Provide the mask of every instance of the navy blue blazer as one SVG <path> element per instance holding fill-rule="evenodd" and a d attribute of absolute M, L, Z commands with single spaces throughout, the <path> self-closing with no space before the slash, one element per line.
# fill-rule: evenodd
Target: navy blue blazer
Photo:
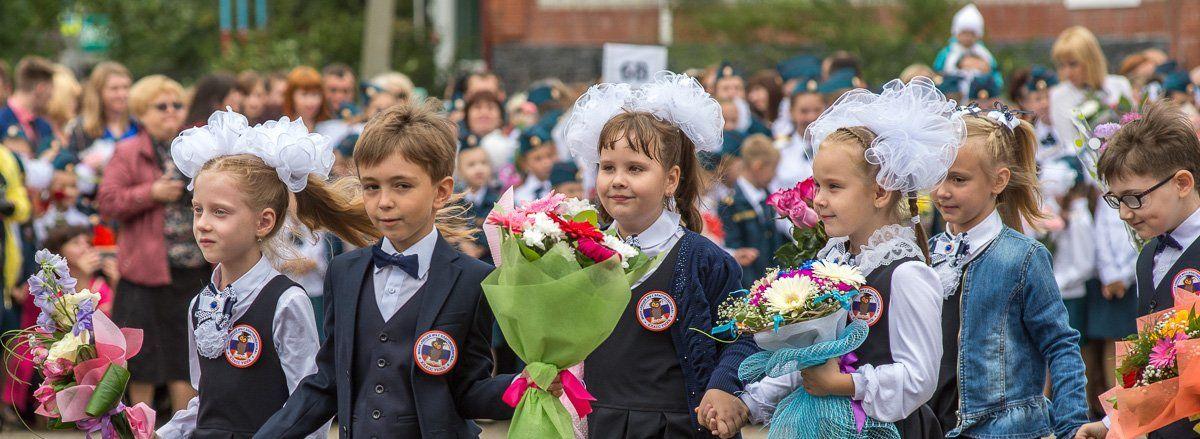
<path fill-rule="evenodd" d="M 490 344 L 493 319 L 479 283 L 493 270 L 491 266 L 462 254 L 439 236 L 432 258 L 414 337 L 429 330 L 440 330 L 448 333 L 458 342 L 462 356 L 453 370 L 446 375 L 436 376 L 423 373 L 412 366 L 409 370 L 414 401 L 423 438 L 476 438 L 482 430 L 470 419 L 510 419 L 514 411 L 501 401 L 502 394 L 515 377 L 511 374 L 491 377 L 493 366 Z M 350 438 L 351 430 L 353 351 L 357 309 L 365 276 L 373 266 L 370 246 L 336 256 L 329 266 L 325 280 L 325 330 L 328 335 L 317 356 L 318 371 L 302 380 L 283 407 L 253 437 L 262 439 L 301 438 L 321 427 L 336 413 L 341 427 L 340 438 Z M 411 345 L 396 348 L 411 349 Z"/>
<path fill-rule="evenodd" d="M 35 153 L 39 154 L 49 147 L 52 140 L 54 140 L 54 133 L 50 124 L 42 117 L 37 117 L 33 120 L 32 127 L 36 133 L 26 133 L 12 109 L 5 104 L 0 110 L 0 137 L 6 136 L 10 128 L 14 126 L 23 134 L 26 139 L 31 139 L 31 145 Z M 32 142 L 35 135 L 37 138 L 37 143 Z"/>

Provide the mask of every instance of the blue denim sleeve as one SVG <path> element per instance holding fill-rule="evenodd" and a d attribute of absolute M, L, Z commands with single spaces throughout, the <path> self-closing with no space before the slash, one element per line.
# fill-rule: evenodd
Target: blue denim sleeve
<path fill-rule="evenodd" d="M 730 293 L 741 288 L 742 269 L 727 253 L 718 250 L 714 244 L 707 258 L 706 264 L 708 272 L 703 286 L 709 303 L 710 318 L 714 325 L 718 319 L 717 314 L 719 305 L 724 302 Z M 718 389 L 734 395 L 744 388 L 738 377 L 738 368 L 745 358 L 759 350 L 752 337 L 740 337 L 735 343 L 717 343 L 718 364 L 713 371 L 707 389 Z"/>
<path fill-rule="evenodd" d="M 1024 294 L 1023 323 L 1046 361 L 1050 374 L 1053 399 L 1051 410 L 1052 427 L 1057 437 L 1073 437 L 1077 429 L 1088 421 L 1085 371 L 1079 348 L 1079 333 L 1068 325 L 1068 316 L 1052 272 L 1050 254 L 1044 246 L 1037 245 L 1029 256 Z"/>

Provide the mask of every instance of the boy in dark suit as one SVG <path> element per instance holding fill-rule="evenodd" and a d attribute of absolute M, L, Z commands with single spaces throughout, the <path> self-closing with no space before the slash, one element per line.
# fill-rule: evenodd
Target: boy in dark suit
<path fill-rule="evenodd" d="M 377 244 L 338 256 L 331 262 L 325 282 L 326 297 L 325 324 L 328 337 L 317 356 L 318 372 L 304 379 L 285 404 L 257 434 L 257 438 L 299 438 L 316 429 L 336 413 L 342 438 L 358 437 L 449 438 L 477 437 L 481 431 L 471 419 L 507 419 L 513 411 L 500 400 L 514 375 L 490 376 L 493 366 L 489 345 L 493 320 L 479 284 L 493 267 L 456 251 L 448 242 L 471 239 L 471 226 L 461 214 L 464 206 L 451 202 L 456 139 L 453 124 L 429 107 L 403 105 L 387 110 L 368 123 L 353 152 L 368 216 L 383 237 Z"/>

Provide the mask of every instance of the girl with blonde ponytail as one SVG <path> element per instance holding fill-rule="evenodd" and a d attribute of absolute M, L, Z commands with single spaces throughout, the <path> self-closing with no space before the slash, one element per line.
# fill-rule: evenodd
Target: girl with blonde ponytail
<path fill-rule="evenodd" d="M 980 437 L 1073 437 L 1076 430 L 1088 420 L 1083 363 L 1079 352 L 1079 333 L 1070 327 L 1046 247 L 1020 232 L 1024 224 L 1042 224 L 1036 162 L 1037 143 L 1032 126 L 1005 108 L 987 110 L 965 109 L 966 139 L 944 180 L 932 190 L 931 199 L 947 222 L 947 231 L 931 239 L 932 262 L 942 284 L 942 336 L 944 348 L 935 396 L 931 403 L 947 436 Z M 1052 400 L 1048 406 L 1043 395 L 1045 376 L 1027 373 L 1031 370 L 1049 370 Z"/>
<path fill-rule="evenodd" d="M 190 330 L 188 340 L 193 384 L 200 394 L 157 433 L 163 437 L 235 436 L 259 429 L 271 413 L 283 407 L 291 390 L 298 386 L 301 379 L 317 371 L 318 334 L 313 308 L 303 288 L 273 268 L 283 261 L 296 258 L 298 254 L 289 234 L 280 231 L 290 224 L 290 212 L 295 212 L 295 220 L 312 231 L 329 230 L 351 244 L 367 245 L 376 233 L 348 182 L 326 182 L 333 160 L 332 147 L 324 136 L 308 133 L 302 122 L 285 119 L 249 128 L 244 115 L 218 110 L 205 127 L 186 130 L 172 142 L 171 155 L 176 167 L 192 181 L 193 233 L 206 261 L 216 266 L 210 282 L 191 302 L 187 316 Z"/>

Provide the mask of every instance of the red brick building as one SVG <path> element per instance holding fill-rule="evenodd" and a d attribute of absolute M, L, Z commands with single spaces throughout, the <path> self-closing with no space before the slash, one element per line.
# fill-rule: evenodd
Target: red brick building
<path fill-rule="evenodd" d="M 482 48 L 483 57 L 504 74 L 504 69 L 530 65 L 530 59 L 544 55 L 568 58 L 563 62 L 581 62 L 598 71 L 600 46 L 605 42 L 644 44 L 705 43 L 702 32 L 695 32 L 696 26 L 677 21 L 662 5 L 669 4 L 674 8 L 686 8 L 687 0 L 668 1 L 650 0 L 479 0 Z M 977 5 L 985 17 L 987 42 L 990 46 L 1027 45 L 1046 51 L 1059 33 L 1068 26 L 1083 25 L 1092 30 L 1114 58 L 1140 47 L 1160 47 L 1186 67 L 1200 64 L 1200 0 L 977 0 Z M 517 73 L 515 82 L 524 83 L 523 77 L 538 76 L 534 72 Z M 884 7 L 903 7 L 902 3 L 885 0 Z M 514 55 L 522 61 L 512 63 Z"/>

